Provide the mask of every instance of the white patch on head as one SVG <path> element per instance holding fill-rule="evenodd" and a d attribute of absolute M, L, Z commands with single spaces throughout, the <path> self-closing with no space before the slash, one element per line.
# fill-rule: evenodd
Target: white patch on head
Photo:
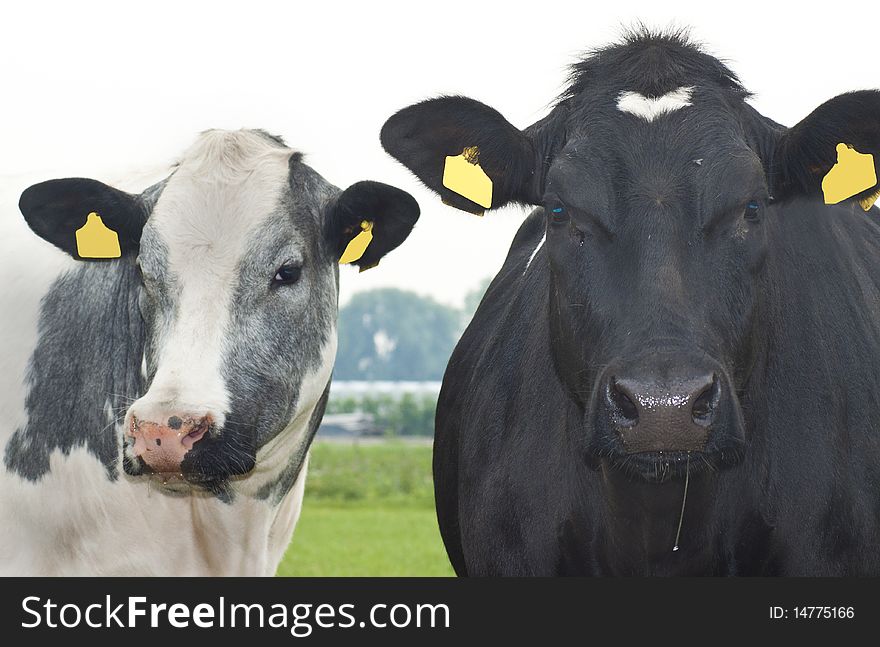
<path fill-rule="evenodd" d="M 168 252 L 166 272 L 177 283 L 176 310 L 173 326 L 161 333 L 156 374 L 147 394 L 131 407 L 139 417 L 154 420 L 174 409 L 197 414 L 212 413 L 218 426 L 222 426 L 229 404 L 229 395 L 221 373 L 222 345 L 228 326 L 233 293 L 238 281 L 237 268 L 245 253 L 249 236 L 276 210 L 283 191 L 288 185 L 290 149 L 278 145 L 255 132 L 243 131 L 211 131 L 204 133 L 184 155 L 153 210 L 148 226 L 155 230 Z"/>
<path fill-rule="evenodd" d="M 667 93 L 660 97 L 650 98 L 636 92 L 628 91 L 621 92 L 618 97 L 617 106 L 620 111 L 629 113 L 642 118 L 649 122 L 664 114 L 670 113 L 685 107 L 692 105 L 691 99 L 694 86 L 686 86 Z"/>
<path fill-rule="evenodd" d="M 543 246 L 546 240 L 546 232 L 545 232 L 538 244 L 531 254 L 523 271 L 523 276 L 529 268 L 534 259 L 540 250 Z"/>

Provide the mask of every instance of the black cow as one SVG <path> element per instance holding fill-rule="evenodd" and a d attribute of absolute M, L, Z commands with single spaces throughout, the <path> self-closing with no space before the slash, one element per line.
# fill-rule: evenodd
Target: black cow
<path fill-rule="evenodd" d="M 434 473 L 439 523 L 452 564 L 459 575 L 853 575 L 880 573 L 880 240 L 874 185 L 833 206 L 824 204 L 822 182 L 837 160 L 839 143 L 880 161 L 880 91 L 855 92 L 832 98 L 791 129 L 758 114 L 734 73 L 680 35 L 640 32 L 575 64 L 569 86 L 548 116 L 521 132 L 490 107 L 465 97 L 445 97 L 411 106 L 391 117 L 382 130 L 383 146 L 448 203 L 471 212 L 483 207 L 443 186 L 444 159 L 467 150 L 492 181 L 491 209 L 513 202 L 535 205 L 449 362 L 437 410 Z"/>

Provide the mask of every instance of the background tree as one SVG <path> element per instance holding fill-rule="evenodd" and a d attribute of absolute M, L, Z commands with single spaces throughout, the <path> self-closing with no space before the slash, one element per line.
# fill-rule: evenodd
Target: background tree
<path fill-rule="evenodd" d="M 340 311 L 338 323 L 339 343 L 334 378 L 340 380 L 441 380 L 449 357 L 460 332 L 460 312 L 455 309 L 414 293 L 392 288 L 386 288 L 356 294 Z"/>

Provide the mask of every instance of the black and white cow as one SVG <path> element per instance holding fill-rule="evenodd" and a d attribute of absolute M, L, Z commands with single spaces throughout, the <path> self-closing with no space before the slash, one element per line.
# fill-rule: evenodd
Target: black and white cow
<path fill-rule="evenodd" d="M 569 87 L 546 118 L 520 132 L 490 107 L 465 97 L 440 98 L 408 107 L 389 119 L 382 131 L 383 146 L 447 202 L 470 212 L 485 207 L 444 185 L 444 160 L 467 152 L 492 181 L 492 209 L 512 201 L 537 206 L 518 231 L 507 258 L 450 360 L 438 403 L 434 467 L 437 508 L 443 538 L 457 574 L 601 574 L 831 575 L 880 574 L 880 229 L 869 165 L 880 176 L 880 91 L 859 91 L 832 98 L 791 129 L 763 117 L 747 103 L 748 94 L 728 68 L 678 35 L 640 32 L 589 56 L 575 65 Z M 822 181 L 849 147 L 871 159 L 840 204 L 824 204 Z"/>
<path fill-rule="evenodd" d="M 338 260 L 365 220 L 372 223 L 373 238 L 355 266 L 370 267 L 407 237 L 419 216 L 418 204 L 408 193 L 377 182 L 360 182 L 340 192 L 304 162 L 301 155 L 260 130 L 204 132 L 162 180 L 136 195 L 87 179 L 50 180 L 25 189 L 19 204 L 24 220 L 8 205 L 1 222 L 3 286 L 0 292 L 0 443 L 3 459 L 0 496 L 0 572 L 7 574 L 164 574 L 168 575 L 273 574 L 289 542 L 300 512 L 310 443 L 324 411 L 337 344 Z M 82 255 L 75 236 L 93 212 L 117 235 L 120 258 L 113 260 L 74 260 Z"/>

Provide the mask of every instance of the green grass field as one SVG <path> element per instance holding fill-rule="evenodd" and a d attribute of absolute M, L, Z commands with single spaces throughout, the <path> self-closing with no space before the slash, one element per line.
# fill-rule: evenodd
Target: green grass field
<path fill-rule="evenodd" d="M 440 537 L 434 510 L 431 474 L 431 447 L 389 441 L 378 444 L 357 445 L 317 442 L 313 446 L 303 509 L 293 540 L 278 569 L 278 576 L 449 576 L 453 574 Z"/>

